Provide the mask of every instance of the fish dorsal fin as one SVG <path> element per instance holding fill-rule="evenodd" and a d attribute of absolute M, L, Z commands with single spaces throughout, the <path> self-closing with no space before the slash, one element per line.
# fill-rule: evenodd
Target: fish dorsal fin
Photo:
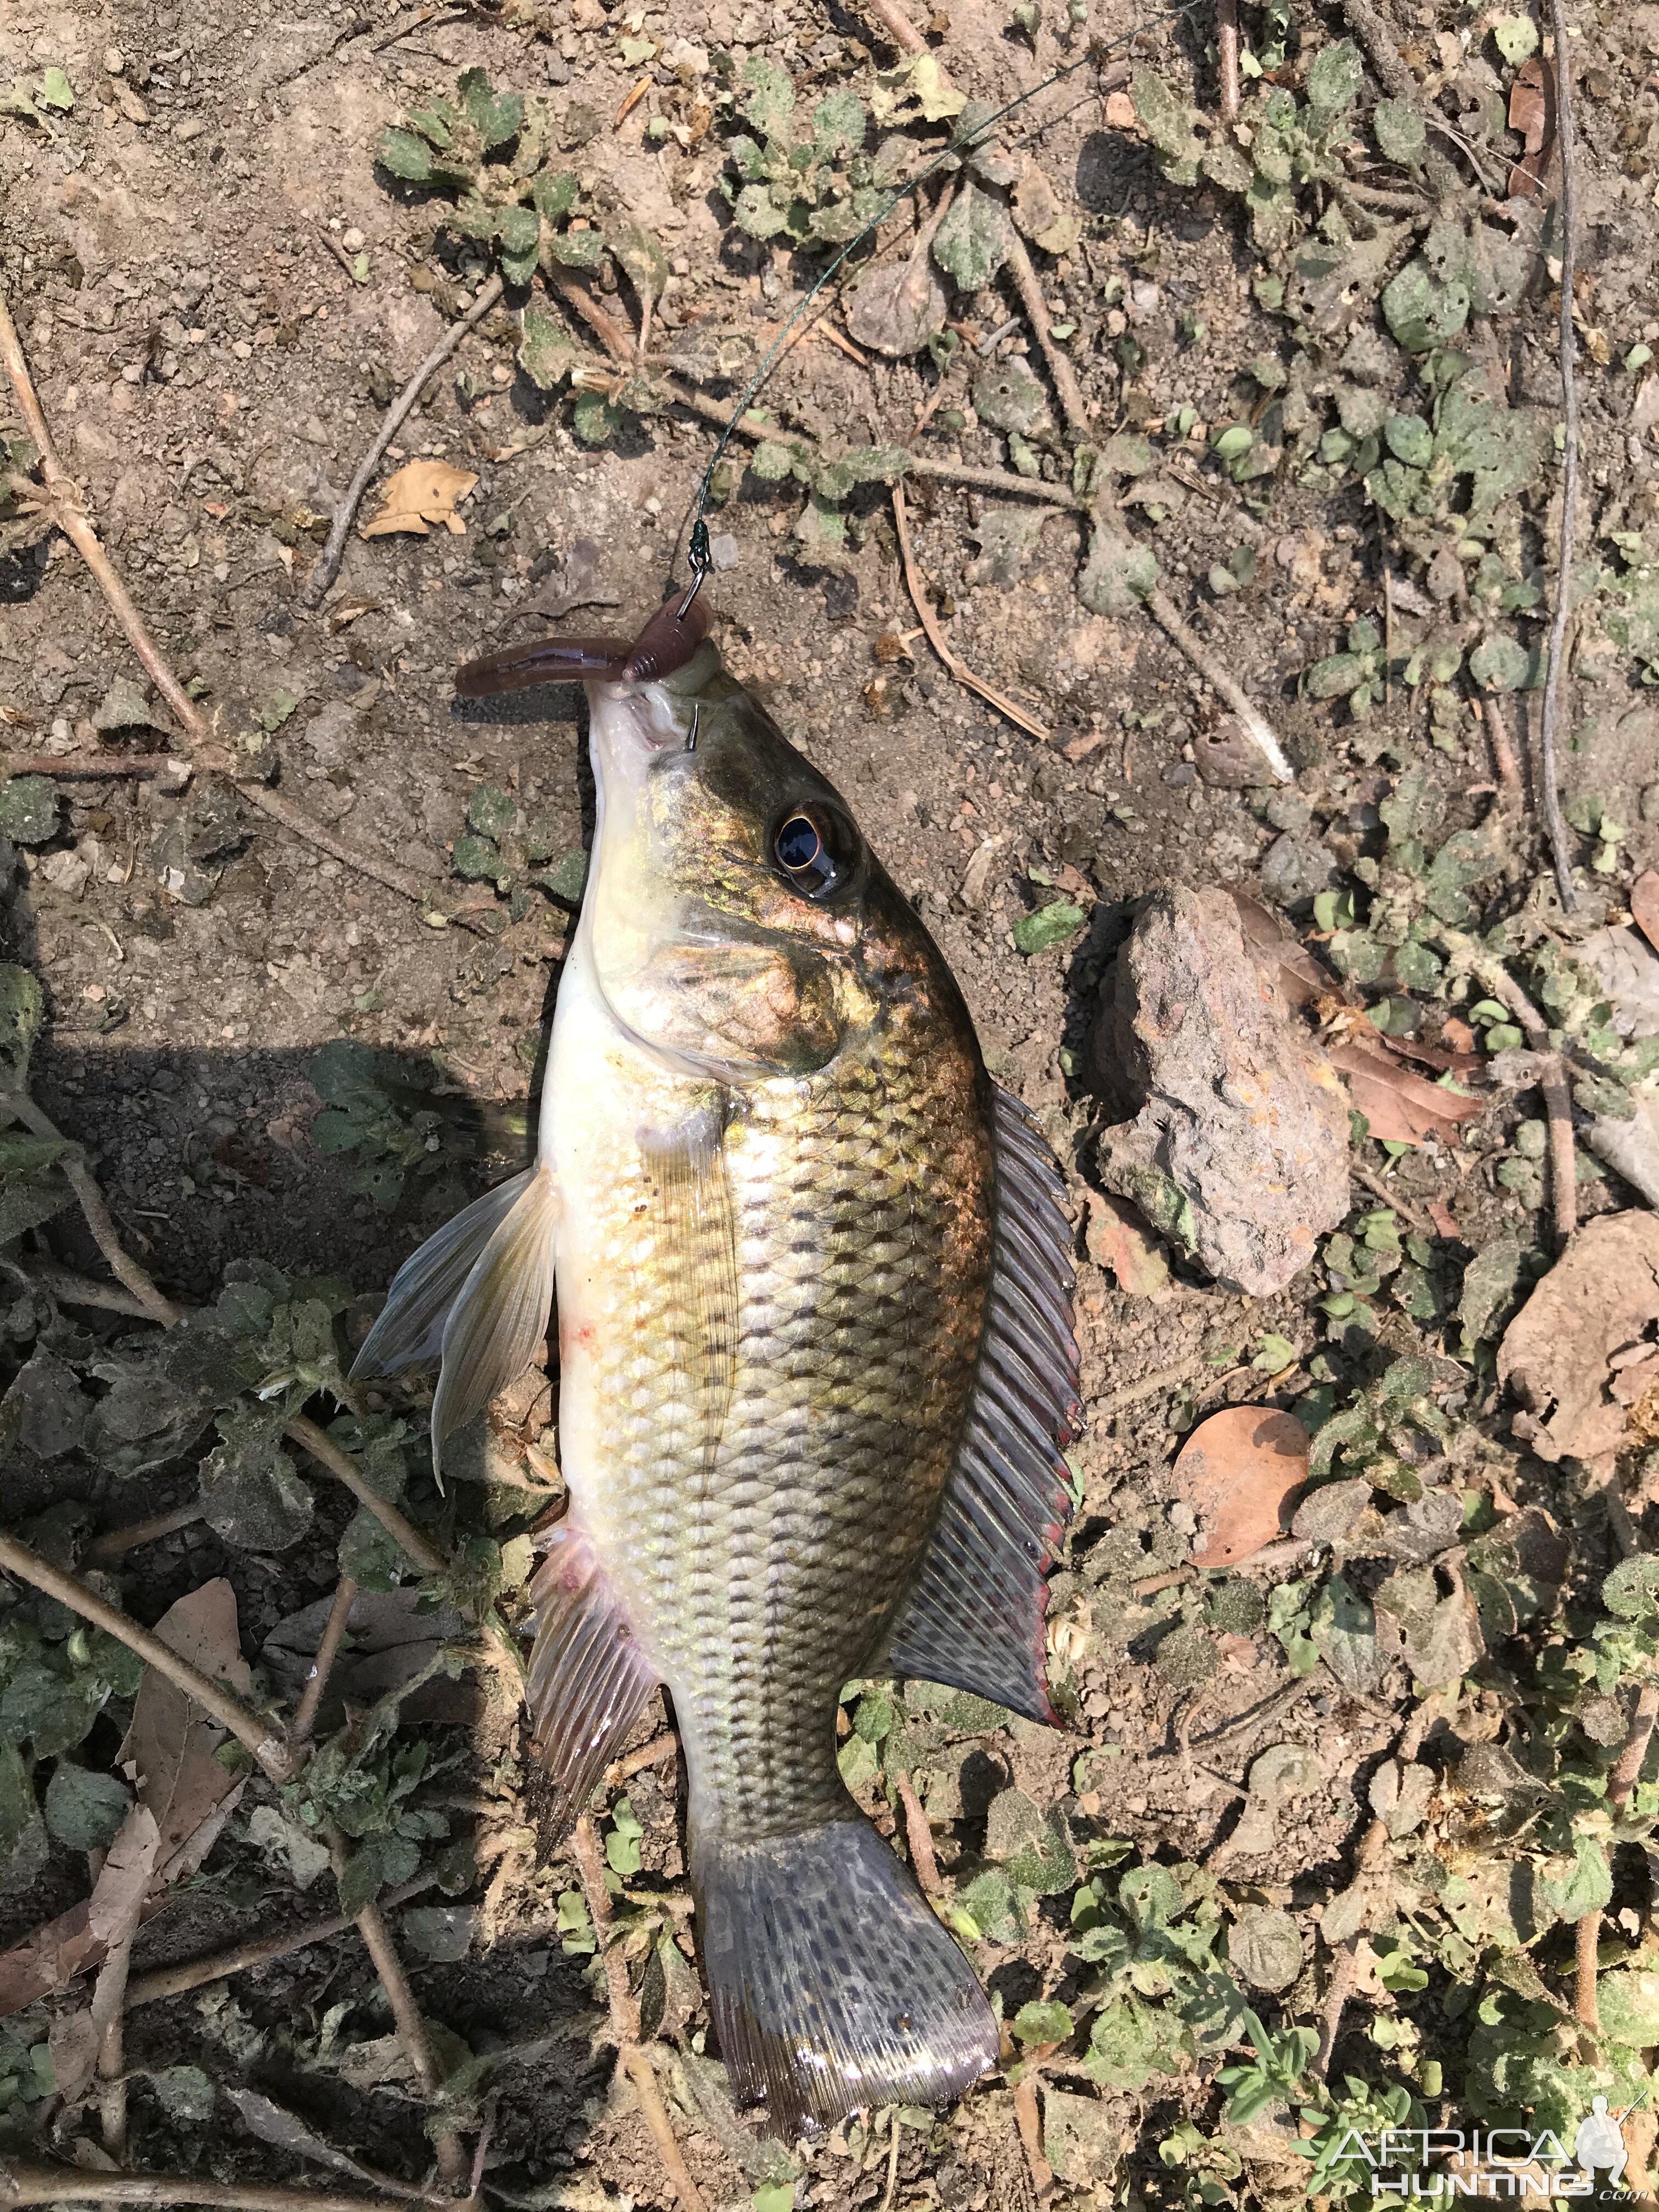
<path fill-rule="evenodd" d="M 734 1390 L 738 1323 L 738 1296 L 735 1228 L 724 1148 L 728 1102 L 723 1093 L 715 1103 L 665 1131 L 642 1133 L 641 1144 L 651 1193 L 650 1224 L 655 1250 L 653 1273 L 665 1292 L 668 1355 L 684 1378 L 683 1387 L 667 1395 L 670 1425 L 665 1451 L 670 1464 L 684 1466 L 690 1449 L 701 1455 L 705 1479 L 712 1476 Z M 682 1407 L 689 1412 L 691 1434 L 674 1435 Z"/>
<path fill-rule="evenodd" d="M 526 1695 L 532 1732 L 532 1753 L 550 1777 L 553 1799 L 541 1822 L 544 1844 L 555 1844 L 580 1815 L 599 1778 L 645 1705 L 659 1678 L 647 1659 L 600 1571 L 590 1545 L 574 1529 L 562 1526 L 555 1530 L 547 1556 L 526 1592 L 536 1610 L 537 1632 L 526 1672 Z"/>
<path fill-rule="evenodd" d="M 1079 1407 L 1078 1352 L 1073 1332 L 1072 1237 L 1059 1166 L 1029 1111 L 1004 1090 L 994 1088 L 994 1225 L 988 1310 L 959 1449 L 917 1583 L 889 1633 L 886 1663 L 892 1673 L 966 1689 L 1035 1720 L 1054 1723 L 1044 1676 L 1045 1582 L 1060 1544 L 1071 1500 L 1062 1449 L 1076 1433 Z"/>

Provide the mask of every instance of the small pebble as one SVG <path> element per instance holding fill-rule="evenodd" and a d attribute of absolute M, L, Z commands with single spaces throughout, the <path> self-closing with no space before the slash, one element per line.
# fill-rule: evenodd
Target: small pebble
<path fill-rule="evenodd" d="M 173 135 L 177 141 L 189 142 L 203 135 L 208 127 L 199 118 L 186 118 L 173 125 Z"/>
<path fill-rule="evenodd" d="M 120 76 L 125 69 L 125 57 L 118 47 L 112 46 L 106 48 L 104 54 L 104 64 L 106 72 L 112 77 Z"/>
<path fill-rule="evenodd" d="M 366 244 L 365 235 L 359 228 L 353 226 L 347 228 L 342 234 L 341 244 L 347 252 L 354 254 L 362 251 Z"/>
<path fill-rule="evenodd" d="M 722 532 L 712 538 L 710 543 L 710 554 L 714 567 L 718 571 L 730 570 L 737 566 L 740 558 L 738 541 L 732 533 Z M 1659 787 L 1654 787 L 1656 796 L 1659 796 Z"/>

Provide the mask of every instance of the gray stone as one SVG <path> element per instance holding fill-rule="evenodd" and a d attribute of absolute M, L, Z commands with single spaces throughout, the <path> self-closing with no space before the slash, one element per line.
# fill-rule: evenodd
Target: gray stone
<path fill-rule="evenodd" d="M 1310 836 L 1287 830 L 1269 848 L 1261 863 L 1261 874 L 1263 889 L 1274 903 L 1288 910 L 1308 905 L 1317 892 L 1335 886 L 1340 879 L 1335 856 L 1322 843 Z"/>

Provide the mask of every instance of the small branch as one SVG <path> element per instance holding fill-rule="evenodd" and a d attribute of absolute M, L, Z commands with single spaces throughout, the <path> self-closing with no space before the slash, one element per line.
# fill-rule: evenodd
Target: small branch
<path fill-rule="evenodd" d="M 1378 81 L 1391 97 L 1420 112 L 1422 102 L 1421 88 L 1400 54 L 1382 18 L 1372 0 L 1341 0 L 1342 11 L 1350 28 L 1364 48 Z"/>
<path fill-rule="evenodd" d="M 428 1574 L 448 1574 L 449 1562 L 395 1506 L 378 1495 L 363 1478 L 355 1462 L 314 1423 L 301 1415 L 289 1422 L 284 1433 L 344 1485 L 381 1523 L 412 1560 Z"/>
<path fill-rule="evenodd" d="M 87 780 L 105 781 L 128 778 L 165 777 L 177 782 L 181 788 L 193 773 L 191 761 L 170 755 L 148 753 L 119 755 L 7 755 L 0 763 L 0 771 L 10 777 L 37 774 L 59 780 Z"/>
<path fill-rule="evenodd" d="M 1224 125 L 1237 120 L 1240 108 L 1239 27 L 1237 0 L 1217 0 L 1217 23 L 1219 70 L 1220 117 Z"/>
<path fill-rule="evenodd" d="M 945 1886 L 939 1874 L 928 1820 L 908 1774 L 900 1773 L 896 1778 L 912 1863 L 920 1887 L 931 1901 L 944 1898 Z"/>
<path fill-rule="evenodd" d="M 626 1963 L 612 1942 L 610 1897 L 592 1816 L 585 1813 L 576 1822 L 570 1839 L 605 1974 L 611 2034 L 620 2062 L 639 2095 L 641 2110 L 672 2184 L 686 2212 L 707 2212 L 705 2201 L 689 2173 L 659 2091 L 649 2058 L 639 2045 L 639 2008 L 629 1987 Z"/>
<path fill-rule="evenodd" d="M 1599 1942 L 1602 1915 L 1599 1908 L 1582 1916 L 1575 1924 L 1575 1969 L 1574 2011 L 1581 2029 L 1580 2053 L 1588 2061 L 1593 2057 L 1595 2043 L 1600 2033 L 1596 1986 Z"/>
<path fill-rule="evenodd" d="M 633 336 L 600 307 L 584 287 L 570 276 L 560 276 L 551 279 L 553 288 L 599 338 L 614 364 L 622 368 L 631 366 L 635 356 Z"/>
<path fill-rule="evenodd" d="M 1564 1244 L 1577 1228 L 1576 1170 L 1571 1091 L 1561 1056 L 1552 1048 L 1547 1026 L 1521 986 L 1501 963 L 1489 960 L 1476 963 L 1476 972 L 1483 986 L 1514 1014 L 1532 1049 L 1544 1057 L 1546 1065 L 1539 1080 L 1547 1119 L 1553 1222 L 1557 1235 Z"/>
<path fill-rule="evenodd" d="M 1577 343 L 1572 316 L 1577 212 L 1576 148 L 1572 112 L 1571 63 L 1563 0 L 1550 0 L 1555 51 L 1556 121 L 1562 172 L 1561 217 L 1561 277 L 1558 352 L 1563 392 L 1564 448 L 1555 603 L 1548 634 L 1539 739 L 1539 793 L 1563 909 L 1570 915 L 1577 909 L 1577 896 L 1571 878 L 1571 854 L 1557 781 L 1556 742 L 1567 629 L 1571 602 L 1571 570 L 1576 544 L 1579 459 L 1579 411 L 1576 371 Z"/>
<path fill-rule="evenodd" d="M 902 12 L 896 0 L 863 0 L 867 11 L 883 27 L 894 45 L 902 52 L 915 54 L 927 51 L 926 40 Z"/>
<path fill-rule="evenodd" d="M 142 665 L 192 742 L 205 743 L 208 726 L 155 644 L 137 608 L 111 563 L 84 506 L 81 491 L 59 459 L 33 386 L 21 343 L 3 295 L 0 293 L 0 351 L 28 435 L 39 450 L 52 520 L 68 536 L 94 574 Z"/>
<path fill-rule="evenodd" d="M 137 1523 L 107 1532 L 90 1541 L 82 1557 L 87 1564 L 101 1565 L 125 1556 L 128 1552 L 161 1539 L 204 1518 L 204 1508 L 198 1497 Z"/>
<path fill-rule="evenodd" d="M 1012 272 L 1018 295 L 1050 374 L 1068 428 L 1081 437 L 1088 434 L 1089 425 L 1086 404 L 1071 361 L 1049 334 L 1049 315 L 1038 278 L 1024 242 L 1011 224 L 1007 233 L 1009 249 L 1006 265 Z"/>
<path fill-rule="evenodd" d="M 268 787 L 251 780 L 239 781 L 235 787 L 243 797 L 265 814 L 335 860 L 408 898 L 424 912 L 439 912 L 435 884 L 386 860 L 353 847 Z M 446 915 L 447 921 L 465 921 L 465 916 Z"/>
<path fill-rule="evenodd" d="M 389 408 L 378 434 L 354 476 L 335 514 L 322 554 L 307 575 L 299 594 L 302 606 L 313 611 L 319 605 L 340 568 L 347 540 L 361 501 L 381 460 L 432 374 L 454 353 L 465 336 L 502 297 L 503 281 L 498 273 L 486 282 L 468 309 L 445 333 Z"/>
<path fill-rule="evenodd" d="M 1013 2087 L 1012 2097 L 1018 2130 L 1037 2201 L 1041 2205 L 1052 2195 L 1054 2184 L 1054 2172 L 1043 2152 L 1036 2097 L 1035 2071 L 1028 2069 Z"/>
<path fill-rule="evenodd" d="M 1610 1775 L 1607 1796 L 1608 1805 L 1617 1814 L 1622 1814 L 1638 1779 L 1659 1714 L 1659 1683 L 1650 1681 L 1641 1688 L 1627 1735 Z"/>
<path fill-rule="evenodd" d="M 149 1305 L 123 1287 L 97 1283 L 56 1263 L 32 1257 L 27 1267 L 17 1267 L 15 1272 L 62 1303 L 124 1314 L 135 1318 L 154 1319 Z"/>
<path fill-rule="evenodd" d="M 277 1734 L 265 1721 L 240 1703 L 221 1683 L 208 1676 L 151 1633 L 12 1535 L 0 1532 L 0 1568 L 54 1598 L 118 1640 L 178 1686 L 241 1741 L 269 1778 L 281 1783 L 292 1778 L 297 1765 Z"/>
<path fill-rule="evenodd" d="M 174 1966 L 155 1970 L 130 1982 L 125 2000 L 129 2008 L 166 1999 L 260 1966 L 340 1935 L 356 1926 L 355 1917 L 341 1913 L 307 1923 L 293 1930 L 232 1947 Z M 382 1915 L 437 1886 L 437 1874 L 428 1870 L 383 1893 L 376 1904 Z"/>
<path fill-rule="evenodd" d="M 297 1744 L 307 1741 L 312 1735 L 328 1680 L 346 1634 L 352 1607 L 360 1586 L 349 1575 L 341 1577 L 290 1731 L 290 1741 Z"/>
<path fill-rule="evenodd" d="M 671 1729 L 654 1738 L 651 1741 L 613 1762 L 605 1769 L 602 1785 L 608 1790 L 614 1790 L 644 1769 L 664 1762 L 675 1755 L 678 1748 L 678 1735 Z"/>
<path fill-rule="evenodd" d="M 115 1274 L 150 1318 L 169 1327 L 179 1318 L 179 1310 L 161 1292 L 147 1273 L 122 1248 L 115 1224 L 78 1146 L 59 1163 L 100 1251 Z M 38 1136 L 67 1143 L 50 1119 L 26 1092 L 8 1093 L 1 1103 Z"/>
<path fill-rule="evenodd" d="M 1229 671 L 1209 651 L 1183 620 L 1162 590 L 1148 592 L 1145 603 L 1150 613 L 1191 664 L 1232 708 L 1246 734 L 1261 755 L 1272 781 L 1284 785 L 1295 782 L 1295 773 L 1275 732 Z"/>
<path fill-rule="evenodd" d="M 1489 696 L 1474 701 L 1487 733 L 1497 775 L 1505 799 L 1522 804 L 1525 795 L 1519 762 L 1495 696 Z"/>
<path fill-rule="evenodd" d="M 316 2190 L 255 2185 L 239 2181 L 220 2182 L 197 2176 L 119 2172 L 101 2173 L 68 2165 L 37 2165 L 0 2159 L 0 2212 L 32 2206 L 93 2203 L 157 2205 L 191 2204 L 225 2208 L 225 2212 L 384 2212 L 382 2199 Z"/>
<path fill-rule="evenodd" d="M 927 599 L 916 566 L 908 533 L 906 503 L 902 486 L 895 483 L 891 492 L 892 507 L 902 566 L 908 587 L 921 623 L 935 653 L 957 681 L 993 706 L 1015 726 L 1040 742 L 1048 742 L 1051 734 L 1042 723 L 969 671 L 947 644 Z"/>

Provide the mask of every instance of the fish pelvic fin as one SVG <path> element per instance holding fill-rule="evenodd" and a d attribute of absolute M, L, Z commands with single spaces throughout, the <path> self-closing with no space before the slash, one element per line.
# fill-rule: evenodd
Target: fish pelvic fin
<path fill-rule="evenodd" d="M 558 1187 L 550 1168 L 539 1164 L 482 1249 L 451 1305 L 442 1330 L 440 1377 L 429 1418 L 434 1473 L 440 1480 L 442 1442 L 520 1376 L 546 1333 L 555 1288 L 556 1234 L 561 1210 Z"/>
<path fill-rule="evenodd" d="M 566 1524 L 554 1530 L 547 1557 L 529 1585 L 527 1594 L 536 1611 L 536 1634 L 526 1672 L 526 1694 L 532 1729 L 531 1753 L 548 1775 L 551 1795 L 538 1821 L 544 1850 L 556 1847 L 582 1811 L 605 1765 L 617 1752 L 659 1680 L 607 1584 L 587 1541 Z"/>
<path fill-rule="evenodd" d="M 471 1204 L 426 1241 L 397 1272 L 383 1307 L 351 1368 L 352 1380 L 393 1376 L 438 1362 L 448 1312 L 483 1251 L 533 1178 L 533 1169 L 508 1178 Z"/>
<path fill-rule="evenodd" d="M 860 1816 L 762 1841 L 693 1844 L 692 1874 L 714 2023 L 738 2103 L 765 2102 L 769 2127 L 792 2138 L 806 2128 L 827 2127 L 861 2106 L 894 2103 L 945 2104 L 998 2063 L 998 2032 L 991 2008 L 965 1956 L 890 1850 Z"/>
<path fill-rule="evenodd" d="M 917 1581 L 889 1633 L 885 1655 L 868 1668 L 968 1690 L 1035 1721 L 1056 1725 L 1045 1681 L 1046 1581 L 1062 1540 L 1072 1497 L 1062 1450 L 1078 1431 L 1079 1363 L 1073 1316 L 1072 1224 L 1063 1209 L 1065 1188 L 1058 1165 L 1029 1110 L 999 1086 L 994 1091 L 995 1222 L 988 1312 L 958 1453 Z"/>

